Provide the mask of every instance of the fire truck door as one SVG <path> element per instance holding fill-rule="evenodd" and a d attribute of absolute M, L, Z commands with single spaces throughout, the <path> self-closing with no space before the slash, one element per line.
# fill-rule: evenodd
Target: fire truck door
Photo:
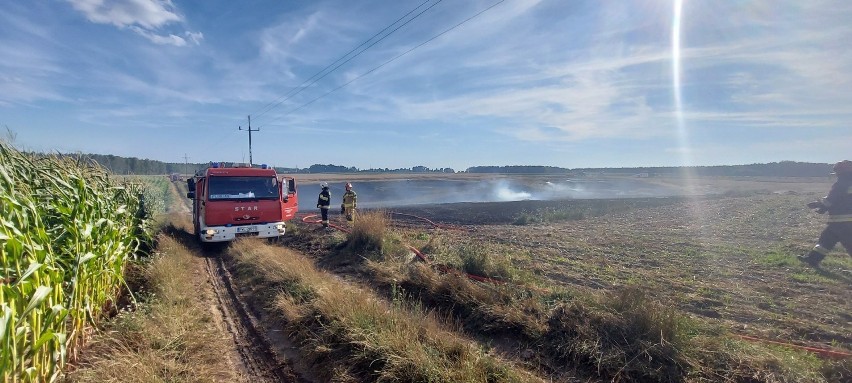
<path fill-rule="evenodd" d="M 298 210 L 298 195 L 297 193 L 295 179 L 291 177 L 285 177 L 281 185 L 282 189 L 283 219 L 288 220 L 294 218 Z"/>

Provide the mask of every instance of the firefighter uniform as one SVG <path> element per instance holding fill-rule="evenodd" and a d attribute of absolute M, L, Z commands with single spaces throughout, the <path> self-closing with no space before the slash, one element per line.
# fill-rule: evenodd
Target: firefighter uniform
<path fill-rule="evenodd" d="M 838 242 L 842 244 L 848 254 L 852 257 L 852 161 L 846 160 L 837 163 L 834 167 L 834 173 L 837 177 L 837 181 L 832 186 L 827 196 L 818 201 L 809 203 L 808 207 L 815 209 L 821 214 L 828 212 L 827 226 L 820 235 L 817 245 L 806 255 L 797 257 L 802 261 L 816 267 L 825 258 Z"/>
<path fill-rule="evenodd" d="M 345 214 L 347 221 L 354 221 L 355 210 L 357 206 L 357 197 L 356 193 L 352 189 L 352 183 L 346 183 L 345 188 L 346 190 L 343 196 L 343 202 L 341 206 L 341 210 L 343 214 Z"/>
<path fill-rule="evenodd" d="M 329 226 L 328 212 L 330 205 L 331 198 L 328 186 L 327 184 L 322 184 L 322 190 L 319 195 L 318 199 L 317 206 L 321 211 L 322 224 L 325 228 Z"/>

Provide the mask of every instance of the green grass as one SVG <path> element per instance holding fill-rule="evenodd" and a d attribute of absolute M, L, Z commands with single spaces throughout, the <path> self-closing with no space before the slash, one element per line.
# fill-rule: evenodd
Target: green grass
<path fill-rule="evenodd" d="M 759 263 L 766 265 L 778 267 L 801 267 L 802 263 L 796 259 L 794 255 L 780 252 L 776 251 L 773 251 L 768 253 L 761 256 L 758 260 Z"/>
<path fill-rule="evenodd" d="M 835 281 L 830 278 L 823 276 L 812 271 L 803 271 L 801 272 L 795 272 L 790 275 L 790 279 L 797 282 L 806 283 L 835 283 Z"/>

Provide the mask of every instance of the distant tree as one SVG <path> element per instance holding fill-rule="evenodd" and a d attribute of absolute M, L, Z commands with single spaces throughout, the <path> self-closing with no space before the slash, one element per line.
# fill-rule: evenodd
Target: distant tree
<path fill-rule="evenodd" d="M 311 173 L 345 173 L 352 172 L 354 168 L 350 168 L 343 166 L 328 164 L 329 165 L 314 164 L 309 167 L 308 170 Z"/>
<path fill-rule="evenodd" d="M 742 177 L 753 176 L 776 177 L 818 177 L 830 174 L 831 164 L 795 162 L 791 161 L 776 162 L 763 164 L 731 165 L 684 167 L 652 167 L 630 168 L 586 168 L 573 170 L 589 173 L 594 173 L 630 175 L 641 173 L 647 173 L 651 175 L 676 175 L 681 173 L 685 170 L 691 170 L 694 174 L 704 176 L 721 176 Z"/>
<path fill-rule="evenodd" d="M 516 174 L 563 174 L 570 173 L 571 169 L 549 166 L 475 166 L 467 169 L 467 173 L 493 173 Z"/>

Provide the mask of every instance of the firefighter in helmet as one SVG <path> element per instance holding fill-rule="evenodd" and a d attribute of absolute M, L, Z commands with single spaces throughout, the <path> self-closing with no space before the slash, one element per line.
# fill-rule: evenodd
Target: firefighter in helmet
<path fill-rule="evenodd" d="M 323 182 L 321 185 L 321 191 L 318 198 L 317 206 L 321 211 L 321 221 L 324 228 L 329 226 L 328 212 L 330 205 L 331 198 L 328 185 L 327 183 Z"/>
<path fill-rule="evenodd" d="M 828 212 L 827 226 L 820 235 L 817 245 L 807 254 L 803 256 L 797 256 L 800 260 L 816 268 L 822 260 L 835 246 L 839 241 L 848 253 L 852 257 L 852 161 L 845 160 L 835 164 L 833 170 L 838 180 L 832 186 L 827 196 L 818 201 L 812 202 L 806 205 L 821 214 Z"/>
<path fill-rule="evenodd" d="M 341 205 L 341 213 L 345 214 L 347 221 L 354 221 L 354 216 L 357 205 L 357 197 L 356 193 L 352 189 L 352 184 L 348 182 L 345 185 L 345 192 L 343 196 L 343 202 Z"/>

